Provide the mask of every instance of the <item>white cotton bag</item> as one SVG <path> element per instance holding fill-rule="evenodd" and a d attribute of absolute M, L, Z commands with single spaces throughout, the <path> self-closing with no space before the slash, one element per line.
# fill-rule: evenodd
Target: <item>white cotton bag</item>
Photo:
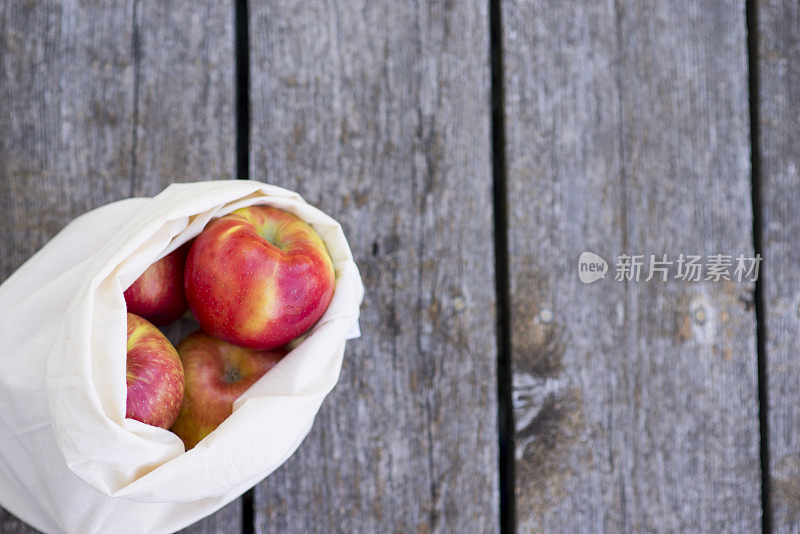
<path fill-rule="evenodd" d="M 0 506 L 46 533 L 156 533 L 176 531 L 219 509 L 279 467 L 297 448 L 310 429 L 322 401 L 338 381 L 346 340 L 357 321 L 364 288 L 340 225 L 293 192 L 254 181 L 230 180 L 171 185 L 156 197 L 128 199 L 103 206 L 75 219 L 0 286 Z M 263 204 L 287 210 L 311 224 L 324 240 L 337 273 L 333 301 L 310 335 L 236 401 L 233 414 L 191 451 L 185 452 L 181 440 L 169 431 L 126 418 L 126 310 L 123 292 L 154 262 L 199 234 L 209 221 L 245 206 Z"/>

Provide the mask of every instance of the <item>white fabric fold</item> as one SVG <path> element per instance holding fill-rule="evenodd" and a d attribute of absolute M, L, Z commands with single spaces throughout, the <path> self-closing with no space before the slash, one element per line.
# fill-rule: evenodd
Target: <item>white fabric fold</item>
<path fill-rule="evenodd" d="M 291 191 L 254 181 L 233 180 L 171 185 L 156 197 L 130 199 L 106 205 L 75 219 L 0 286 L 0 493 L 0 505 L 44 532 L 86 533 L 173 532 L 215 511 L 276 469 L 295 451 L 310 429 L 319 406 L 338 380 L 346 340 L 356 330 L 363 285 L 340 225 Z M 185 452 L 181 441 L 171 432 L 125 418 L 126 313 L 123 292 L 149 265 L 197 235 L 209 221 L 241 207 L 263 203 L 290 211 L 311 224 L 323 238 L 336 269 L 336 287 L 331 305 L 309 335 L 276 366 L 235 402 L 233 415 L 191 451 Z"/>

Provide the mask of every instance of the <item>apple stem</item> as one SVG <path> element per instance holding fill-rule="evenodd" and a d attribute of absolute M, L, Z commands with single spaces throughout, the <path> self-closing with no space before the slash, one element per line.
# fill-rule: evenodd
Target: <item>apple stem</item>
<path fill-rule="evenodd" d="M 223 380 L 227 383 L 232 383 L 236 382 L 240 380 L 241 376 L 238 370 L 234 368 L 227 368 L 225 371 Z"/>
<path fill-rule="evenodd" d="M 286 245 L 277 238 L 278 230 L 277 226 L 273 224 L 267 224 L 260 228 L 260 233 L 261 237 L 274 246 L 282 250 L 286 250 Z"/>

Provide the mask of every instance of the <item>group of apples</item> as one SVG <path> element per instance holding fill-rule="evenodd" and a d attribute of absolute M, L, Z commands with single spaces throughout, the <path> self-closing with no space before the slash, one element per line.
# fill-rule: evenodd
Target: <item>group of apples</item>
<path fill-rule="evenodd" d="M 124 293 L 127 309 L 127 392 L 126 417 L 170 430 L 180 437 L 188 451 L 232 414 L 233 402 L 286 355 L 286 346 L 309 330 L 321 317 L 331 301 L 335 280 L 333 264 L 321 238 L 309 225 L 294 215 L 273 207 L 253 206 L 237 210 L 209 223 L 195 240 L 177 249 L 150 266 Z M 183 316 L 188 307 L 201 327 L 174 347 L 155 325 L 164 326 Z"/>

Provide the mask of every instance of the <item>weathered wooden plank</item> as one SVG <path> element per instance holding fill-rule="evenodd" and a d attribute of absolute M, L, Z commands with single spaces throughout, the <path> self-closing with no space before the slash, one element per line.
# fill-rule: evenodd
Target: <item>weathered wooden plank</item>
<path fill-rule="evenodd" d="M 4 510 L 0 509 L 0 531 L 4 534 L 30 534 L 39 533 L 39 531 L 26 524 Z"/>
<path fill-rule="evenodd" d="M 106 2 L 103 6 L 82 7 L 76 4 L 46 2 L 0 2 L 0 164 L 0 282 L 9 275 L 74 216 L 105 202 L 123 197 L 117 184 L 122 181 L 127 185 L 130 178 L 133 105 L 131 47 L 131 9 L 127 2 Z M 4 532 L 36 532 L 32 528 L 1 511 L 0 530 Z"/>
<path fill-rule="evenodd" d="M 234 3 L 205 0 L 200 2 L 179 2 L 137 3 L 136 34 L 136 129 L 134 165 L 131 191 L 134 196 L 152 196 L 171 183 L 219 179 L 232 179 L 236 177 L 236 140 L 234 18 Z"/>
<path fill-rule="evenodd" d="M 234 177 L 236 153 L 234 95 L 233 6 L 207 1 L 187 5 L 151 4 L 123 0 L 105 2 L 100 5 L 66 2 L 0 2 L 0 155 L 0 280 L 4 279 L 74 216 L 104 203 L 133 195 L 154 195 L 170 182 Z M 241 505 L 238 500 L 215 515 L 186 529 L 191 532 L 236 532 L 241 524 Z M 24 531 L 29 528 L 3 514 L 0 524 L 1 532 Z"/>
<path fill-rule="evenodd" d="M 200 2 L 176 2 L 136 3 L 135 18 L 135 131 L 133 167 L 129 193 L 134 196 L 152 196 L 172 182 L 187 182 L 214 179 L 232 179 L 236 177 L 236 121 L 235 96 L 234 3 L 209 0 Z M 242 522 L 242 501 L 237 499 L 214 514 L 180 531 L 187 534 L 240 532 Z M 182 319 L 168 328 L 168 335 L 176 342 L 197 328 L 195 320 Z"/>
<path fill-rule="evenodd" d="M 516 461 L 516 513 L 520 531 L 756 531 L 761 525 L 755 322 L 751 283 L 665 281 L 614 282 L 615 263 L 619 254 L 667 254 L 673 262 L 681 254 L 723 254 L 752 256 L 746 40 L 743 2 L 602 2 L 523 0 L 503 3 L 508 179 L 509 254 Z M 578 279 L 578 256 L 584 251 L 594 251 L 610 262 L 610 274 L 590 286 Z"/>
<path fill-rule="evenodd" d="M 797 356 L 800 348 L 800 273 L 797 268 L 800 263 L 800 221 L 797 216 L 800 211 L 800 148 L 798 141 L 800 128 L 800 7 L 797 2 L 770 0 L 757 3 L 758 38 L 757 61 L 759 88 L 757 96 L 760 164 L 760 189 L 762 200 L 762 238 L 764 259 L 762 273 L 763 310 L 766 357 L 769 468 L 771 519 L 775 532 L 800 532 L 800 392 L 797 387 L 800 376 L 800 361 Z"/>
<path fill-rule="evenodd" d="M 489 113 L 489 39 L 486 1 L 456 5 L 434 2 L 353 1 L 344 5 L 314 0 L 300 4 L 284 1 L 250 4 L 252 144 L 250 176 L 295 189 L 343 223 L 367 287 L 361 322 L 363 338 L 349 344 L 339 385 L 327 400 L 308 439 L 290 461 L 256 488 L 255 522 L 256 532 L 348 532 L 417 531 L 490 532 L 498 529 L 496 375 Z"/>
<path fill-rule="evenodd" d="M 179 531 L 182 534 L 235 534 L 241 532 L 242 518 L 242 499 L 238 498 L 215 513 Z"/>
<path fill-rule="evenodd" d="M 0 270 L 3 280 L 74 216 L 106 202 L 126 196 L 130 189 L 120 191 L 119 182 L 129 183 L 133 127 L 133 81 L 131 5 L 128 1 L 108 2 L 101 6 L 84 7 L 52 1 L 37 2 L 0 2 L 0 112 L 0 236 Z"/>

